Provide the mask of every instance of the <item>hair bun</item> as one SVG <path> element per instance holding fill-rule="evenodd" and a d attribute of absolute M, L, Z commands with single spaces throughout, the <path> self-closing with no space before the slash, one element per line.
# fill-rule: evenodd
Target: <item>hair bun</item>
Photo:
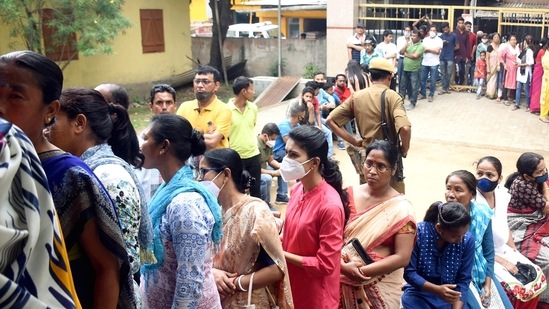
<path fill-rule="evenodd" d="M 204 154 L 205 150 L 206 150 L 206 146 L 204 138 L 201 132 L 193 128 L 191 132 L 190 140 L 191 144 L 191 155 L 196 156 Z"/>
<path fill-rule="evenodd" d="M 241 181 L 243 189 L 248 189 L 255 185 L 256 180 L 255 178 L 251 176 L 251 175 L 247 170 L 243 170 L 241 176 Z"/>

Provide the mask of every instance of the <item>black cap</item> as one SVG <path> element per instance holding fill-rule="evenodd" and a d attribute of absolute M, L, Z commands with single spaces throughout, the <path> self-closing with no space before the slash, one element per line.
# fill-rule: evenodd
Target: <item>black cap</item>
<path fill-rule="evenodd" d="M 365 29 L 366 28 L 363 23 L 358 23 L 356 26 L 356 28 L 361 28 Z"/>

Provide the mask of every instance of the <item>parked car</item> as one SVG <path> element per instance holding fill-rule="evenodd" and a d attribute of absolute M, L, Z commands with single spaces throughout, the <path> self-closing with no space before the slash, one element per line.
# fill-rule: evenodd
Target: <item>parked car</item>
<path fill-rule="evenodd" d="M 259 22 L 261 23 L 245 24 L 247 23 L 236 24 L 230 25 L 227 32 L 227 37 L 240 38 L 277 38 L 279 33 L 279 25 L 274 25 L 270 22 Z"/>

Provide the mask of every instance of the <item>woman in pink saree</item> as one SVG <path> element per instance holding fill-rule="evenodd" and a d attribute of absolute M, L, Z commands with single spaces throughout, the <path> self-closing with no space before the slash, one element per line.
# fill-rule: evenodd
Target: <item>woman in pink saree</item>
<path fill-rule="evenodd" d="M 504 65 L 505 70 L 503 86 L 504 86 L 503 95 L 504 102 L 503 102 L 506 106 L 510 106 L 512 102 L 514 97 L 514 93 L 516 89 L 517 67 L 517 57 L 521 51 L 517 45 L 517 36 L 513 34 L 508 37 L 509 39 L 508 43 L 501 51 L 500 56 L 500 60 Z"/>
<path fill-rule="evenodd" d="M 252 303 L 258 308 L 271 308 L 275 306 L 282 308 L 293 308 L 293 303 L 286 263 L 279 234 L 279 230 L 274 217 L 267 204 L 260 199 L 252 197 L 243 192 L 249 188 L 253 180 L 248 172 L 243 169 L 241 158 L 236 151 L 226 148 L 207 151 L 200 162 L 199 177 L 205 187 L 216 197 L 222 207 L 223 221 L 223 236 L 219 248 L 214 257 L 214 266 L 212 270 L 221 299 L 222 308 L 238 308 L 247 304 L 249 284 L 253 279 Z"/>
<path fill-rule="evenodd" d="M 535 61 L 531 83 L 531 94 L 530 109 L 531 113 L 540 113 L 540 101 L 542 84 L 543 72 L 542 58 L 545 54 L 546 50 L 549 46 L 549 41 L 545 38 L 540 41 L 540 48 L 535 55 Z"/>
<path fill-rule="evenodd" d="M 501 88 L 497 86 L 503 83 L 499 79 L 501 78 L 499 60 L 499 50 L 501 39 L 499 33 L 493 33 L 489 35 L 489 39 L 491 39 L 491 42 L 487 49 L 487 70 L 486 93 L 486 97 L 492 99 L 496 99 L 496 96 L 500 101 L 502 94 Z"/>
<path fill-rule="evenodd" d="M 342 251 L 341 282 L 341 307 L 346 309 L 353 308 L 399 308 L 402 293 L 403 277 L 403 267 L 407 266 L 413 249 L 416 231 L 416 222 L 414 217 L 411 203 L 394 189 L 390 187 L 391 176 L 396 172 L 397 150 L 392 144 L 386 141 L 376 140 L 366 148 L 366 158 L 364 165 L 365 184 L 347 188 L 349 195 L 351 215 L 344 231 L 345 243 L 356 238 L 374 262 L 367 265 L 362 260 L 351 253 L 353 249 L 350 243 L 345 245 Z"/>

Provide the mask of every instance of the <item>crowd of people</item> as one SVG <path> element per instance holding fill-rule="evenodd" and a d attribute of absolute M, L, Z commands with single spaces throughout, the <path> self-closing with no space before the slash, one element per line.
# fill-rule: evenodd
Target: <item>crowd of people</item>
<path fill-rule="evenodd" d="M 403 36 L 396 38 L 396 44 L 392 43 L 394 34 L 390 29 L 383 32 L 383 42 L 378 44 L 374 36 L 365 34 L 365 25 L 358 24 L 354 35 L 347 40 L 349 60 L 357 61 L 366 72 L 371 60 L 379 57 L 388 59 L 395 64 L 400 94 L 408 97 L 410 103 L 406 106 L 407 110 L 413 110 L 419 100 L 427 99 L 430 103 L 435 100 L 435 96 L 450 93 L 451 85 L 456 85 L 457 92 L 463 89 L 476 94 L 476 99 L 487 98 L 511 107 L 513 111 L 523 108 L 527 112 L 538 115 L 541 122 L 549 123 L 549 104 L 547 92 L 549 71 L 549 55 L 545 54 L 549 46 L 549 41 L 546 37 L 537 42 L 531 35 L 518 36 L 514 32 L 503 37 L 498 32 L 486 33 L 480 28 L 475 34 L 472 30 L 472 23 L 459 17 L 453 32 L 448 22 L 444 22 L 438 25 L 432 23 L 428 16 L 424 16 L 410 26 L 405 26 Z M 441 85 L 437 94 L 436 86 L 439 80 Z M 391 89 L 396 90 L 394 81 Z"/>
<path fill-rule="evenodd" d="M 442 87 L 438 95 L 449 92 L 455 63 L 457 83 L 486 85 L 486 96 L 500 94 L 506 100 L 512 98 L 509 89 L 516 89 L 516 106 L 520 106 L 521 88 L 526 90 L 528 106 L 532 111 L 535 89 L 545 101 L 546 83 L 536 83 L 540 68 L 528 69 L 549 44 L 537 51 L 530 36 L 519 47 L 513 34 L 504 48 L 499 42 L 499 34 L 485 35 L 465 52 L 472 37 L 461 19 L 455 33 L 445 23 L 439 36 L 435 25 L 420 27 L 422 19 L 407 29 L 395 46 L 392 32 L 386 31 L 382 43 L 364 37 L 362 24 L 347 45 L 350 59 L 345 72 L 331 78 L 318 71 L 297 98 L 289 101 L 285 118 L 256 129 L 258 109 L 253 102 L 255 92 L 253 80 L 242 75 L 233 81 L 234 98 L 225 103 L 216 96 L 222 75 L 213 67 L 200 65 L 193 80 L 195 99 L 177 104 L 176 91 L 166 83 L 153 86 L 150 92 L 149 107 L 153 115 L 147 128 L 139 135 L 130 122 L 128 93 L 122 86 L 104 83 L 94 89 L 76 88 L 63 89 L 63 72 L 54 62 L 36 52 L 18 51 L 0 56 L 0 180 L 7 190 L 0 194 L 3 209 L 0 280 L 2 303 L 8 307 L 59 308 L 240 308 L 408 308 L 549 308 L 547 277 L 549 273 L 549 185 L 544 157 L 527 151 L 518 158 L 516 171 L 503 182 L 502 163 L 492 155 L 479 159 L 473 171 L 459 170 L 449 173 L 445 181 L 445 201 L 433 202 L 420 223 L 405 193 L 403 163 L 410 146 L 411 124 L 404 107 L 404 95 L 410 98 L 409 110 L 423 97 L 433 102 L 440 65 Z M 361 184 L 343 188 L 343 177 L 333 151 L 334 145 L 348 153 Z M 277 180 L 275 204 L 288 204 L 283 218 L 270 199 L 274 176 Z M 489 62 L 505 58 L 499 72 Z M 549 64 L 549 52 L 541 60 Z M 480 69 L 491 74 L 477 75 Z"/>

